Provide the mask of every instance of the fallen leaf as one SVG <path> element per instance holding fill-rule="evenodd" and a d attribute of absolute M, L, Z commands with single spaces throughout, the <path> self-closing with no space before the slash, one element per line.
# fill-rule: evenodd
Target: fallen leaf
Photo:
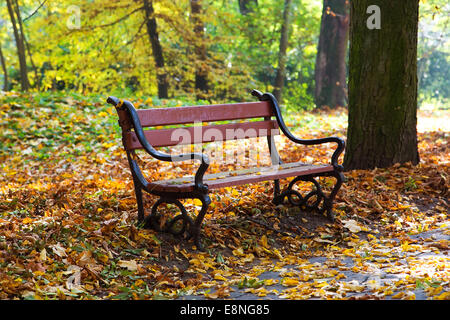
<path fill-rule="evenodd" d="M 355 220 L 351 219 L 349 220 L 342 220 L 343 223 L 345 228 L 349 229 L 352 233 L 357 233 L 361 231 L 362 229 Z"/>
<path fill-rule="evenodd" d="M 138 267 L 138 266 L 135 260 L 121 260 L 116 264 L 119 266 L 123 268 L 125 268 L 131 271 L 136 271 Z"/>

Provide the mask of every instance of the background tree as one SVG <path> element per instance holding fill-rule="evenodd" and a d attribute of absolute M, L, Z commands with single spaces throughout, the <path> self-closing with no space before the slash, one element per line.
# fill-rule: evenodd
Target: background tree
<path fill-rule="evenodd" d="M 156 102 L 167 96 L 185 99 L 190 103 L 199 97 L 217 101 L 242 101 L 249 98 L 248 92 L 253 88 L 273 93 L 277 75 L 280 81 L 280 42 L 285 2 L 272 0 L 197 1 L 201 6 L 200 14 L 192 14 L 192 2 L 183 0 L 164 1 L 154 0 L 125 1 L 119 0 L 96 0 L 94 7 L 91 0 L 77 0 L 75 6 L 78 10 L 71 10 L 73 3 L 61 0 L 45 1 L 23 0 L 0 1 L 0 36 L 10 90 L 22 90 L 21 79 L 27 77 L 34 90 L 68 90 L 84 94 L 112 94 L 111 90 L 117 90 L 116 95 L 151 96 Z M 319 35 L 322 19 L 339 20 L 338 10 L 331 5 L 339 0 L 326 0 L 330 7 L 329 14 L 322 17 L 324 0 L 291 0 L 289 38 L 286 49 L 282 101 L 289 112 L 315 108 L 315 72 L 319 46 Z M 447 76 L 450 65 L 449 47 L 446 43 L 450 5 L 444 0 L 421 1 L 421 29 L 418 53 L 420 60 L 419 104 L 429 106 L 447 106 L 449 97 Z M 15 24 L 11 24 L 7 3 L 13 8 Z M 23 17 L 22 30 L 17 15 L 18 4 Z M 336 69 L 340 64 L 333 62 L 327 66 Z M 14 25 L 16 30 L 20 56 L 17 49 Z M 333 70 L 332 75 L 343 74 Z"/>
<path fill-rule="evenodd" d="M 347 74 L 346 60 L 348 43 L 349 17 L 349 0 L 324 0 L 322 14 L 317 56 L 315 70 L 315 103 L 317 107 L 328 106 L 332 108 L 339 106 L 345 106 L 347 98 L 346 78 Z"/>
<path fill-rule="evenodd" d="M 11 23 L 13 28 L 13 32 L 15 40 L 20 70 L 20 79 L 21 87 L 22 91 L 27 91 L 30 87 L 28 76 L 28 72 L 26 58 L 26 51 L 23 30 L 19 25 L 20 17 L 20 13 L 17 7 L 17 11 L 14 5 L 18 4 L 12 0 L 6 0 L 7 7 Z"/>
<path fill-rule="evenodd" d="M 192 20 L 194 33 L 195 37 L 194 42 L 195 64 L 195 83 L 196 95 L 197 99 L 206 99 L 208 96 L 208 88 L 209 90 L 208 81 L 208 66 L 205 62 L 207 58 L 207 52 L 205 41 L 204 25 L 203 20 L 204 12 L 203 14 L 202 0 L 190 0 Z"/>
<path fill-rule="evenodd" d="M 249 13 L 254 11 L 254 6 L 255 8 L 258 4 L 258 1 L 256 0 L 238 0 L 239 8 L 242 15 L 246 15 Z"/>
<path fill-rule="evenodd" d="M 289 39 L 290 17 L 291 4 L 292 0 L 285 0 L 284 4 L 283 17 L 283 21 L 281 30 L 278 59 L 278 66 L 274 85 L 274 89 L 273 93 L 276 98 L 281 105 L 282 102 L 282 94 L 286 73 L 286 58 L 287 60 L 286 52 L 288 44 Z"/>
<path fill-rule="evenodd" d="M 416 165 L 419 161 L 416 126 L 417 122 L 417 44 L 419 4 L 418 0 L 404 0 L 401 4 L 388 0 L 359 0 L 351 2 L 349 81 L 349 121 L 344 166 L 347 170 L 380 167 L 387 167 L 397 163 L 411 162 Z M 368 29 L 367 21 L 368 17 L 367 8 L 371 5 L 378 5 L 381 11 L 381 24 L 380 29 Z"/>
<path fill-rule="evenodd" d="M 164 69 L 165 65 L 162 47 L 160 43 L 156 19 L 154 14 L 154 10 L 152 0 L 143 0 L 145 14 L 145 18 L 147 30 L 152 49 L 153 57 L 155 61 L 156 70 L 156 74 L 158 89 L 158 94 L 159 98 L 168 98 L 168 86 L 167 75 Z"/>
<path fill-rule="evenodd" d="M 1 64 L 4 77 L 3 86 L 3 90 L 6 91 L 8 90 L 8 73 L 6 65 L 6 60 L 3 53 L 1 43 L 0 44 L 0 62 Z"/>

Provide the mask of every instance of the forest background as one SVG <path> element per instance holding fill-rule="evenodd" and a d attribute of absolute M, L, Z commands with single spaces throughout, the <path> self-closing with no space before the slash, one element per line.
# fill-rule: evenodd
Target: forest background
<path fill-rule="evenodd" d="M 21 89 L 21 55 L 25 64 L 28 84 L 24 88 L 42 92 L 68 92 L 81 95 L 93 95 L 116 94 L 122 97 L 156 98 L 153 103 L 157 106 L 159 98 L 176 98 L 187 103 L 202 99 L 210 102 L 251 100 L 249 93 L 252 88 L 273 92 L 281 59 L 284 53 L 284 71 L 283 103 L 289 110 L 315 109 L 315 71 L 323 3 L 319 0 L 274 1 L 270 0 L 202 1 L 69 1 L 55 1 L 9 0 L 0 4 L 0 36 L 2 67 L 1 79 L 4 91 Z M 418 55 L 419 107 L 448 105 L 450 93 L 450 49 L 448 43 L 449 5 L 445 0 L 421 1 Z M 17 32 L 24 42 L 21 49 L 16 44 L 7 4 L 20 13 L 16 18 Z M 287 37 L 283 53 L 280 41 L 283 25 L 286 25 Z M 282 16 L 287 2 L 289 2 L 288 15 Z M 158 91 L 158 85 L 161 81 L 166 86 Z"/>

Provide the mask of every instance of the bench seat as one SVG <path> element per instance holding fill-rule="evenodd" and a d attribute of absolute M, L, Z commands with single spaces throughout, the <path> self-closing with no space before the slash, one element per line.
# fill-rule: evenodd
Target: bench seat
<path fill-rule="evenodd" d="M 209 190 L 260 182 L 299 176 L 314 175 L 327 172 L 334 172 L 333 166 L 326 164 L 318 165 L 299 162 L 281 164 L 280 166 L 256 167 L 247 169 L 211 174 L 205 174 L 203 181 L 206 186 L 207 184 Z M 184 177 L 152 182 L 147 185 L 148 192 L 154 191 L 159 192 L 191 192 L 195 189 L 194 176 L 188 176 Z"/>

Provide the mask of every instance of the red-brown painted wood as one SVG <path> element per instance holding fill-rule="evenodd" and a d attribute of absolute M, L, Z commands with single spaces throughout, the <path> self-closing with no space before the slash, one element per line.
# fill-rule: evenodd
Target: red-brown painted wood
<path fill-rule="evenodd" d="M 232 123 L 220 125 L 212 125 L 171 129 L 144 130 L 144 132 L 147 139 L 150 144 L 155 147 L 181 145 L 231 140 L 259 137 L 279 134 L 278 123 L 274 120 L 260 121 L 240 123 Z M 134 132 L 128 132 L 125 137 L 124 143 L 129 151 L 142 148 Z"/>
<path fill-rule="evenodd" d="M 228 120 L 245 119 L 263 117 L 268 117 L 273 115 L 271 106 L 268 101 L 261 101 L 259 102 L 252 102 L 229 104 L 208 105 L 198 106 L 191 106 L 171 108 L 164 108 L 142 109 L 137 110 L 138 115 L 141 122 L 142 127 L 160 126 L 178 124 L 183 124 L 201 122 L 207 122 Z"/>

